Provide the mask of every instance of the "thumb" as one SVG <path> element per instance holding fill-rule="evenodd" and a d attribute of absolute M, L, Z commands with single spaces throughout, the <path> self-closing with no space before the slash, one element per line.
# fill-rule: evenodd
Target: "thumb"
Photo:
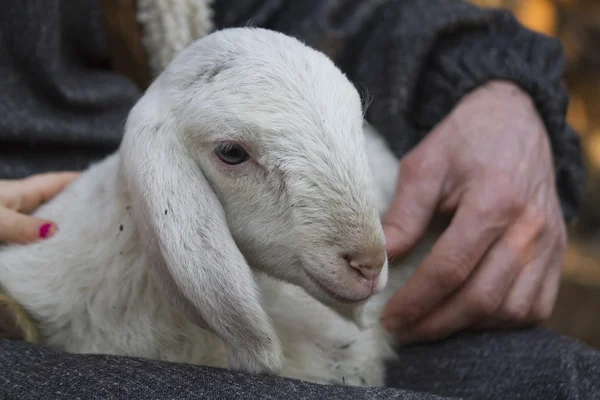
<path fill-rule="evenodd" d="M 0 206 L 0 242 L 10 242 L 22 244 L 30 243 L 41 239 L 45 239 L 49 238 L 55 234 L 57 230 L 56 224 L 50 221 L 27 215 L 22 214 Z"/>
<path fill-rule="evenodd" d="M 409 251 L 420 241 L 428 227 L 436 211 L 441 200 L 446 174 L 445 161 L 440 157 L 432 157 L 427 154 L 427 148 L 416 148 L 414 153 L 408 153 L 400 164 L 399 178 L 395 194 L 390 206 L 382 220 L 383 228 L 386 239 L 386 250 L 389 257 L 399 257 Z"/>

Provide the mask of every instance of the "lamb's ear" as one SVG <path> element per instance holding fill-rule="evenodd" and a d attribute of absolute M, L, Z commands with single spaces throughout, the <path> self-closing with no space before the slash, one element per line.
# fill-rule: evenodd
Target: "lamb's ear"
<path fill-rule="evenodd" d="M 190 320 L 212 331 L 223 340 L 229 352 L 229 367 L 257 373 L 275 373 L 280 367 L 282 360 L 280 345 L 270 320 L 261 305 L 259 293 L 251 270 L 234 241 L 227 225 L 223 208 L 201 170 L 180 140 L 177 123 L 171 118 L 160 119 L 145 108 L 142 100 L 133 109 L 127 122 L 125 135 L 120 149 L 121 167 L 131 198 L 133 215 L 137 222 L 142 242 L 154 273 L 162 285 L 165 293 Z"/>

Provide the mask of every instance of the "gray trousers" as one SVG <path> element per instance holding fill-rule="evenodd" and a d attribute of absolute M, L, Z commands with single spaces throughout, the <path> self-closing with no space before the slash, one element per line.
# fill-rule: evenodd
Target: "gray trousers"
<path fill-rule="evenodd" d="M 251 375 L 220 369 L 125 357 L 69 354 L 45 347 L 18 341 L 0 341 L 0 399 L 10 400 L 39 399 L 47 400 L 60 399 L 102 400 L 115 399 L 283 399 L 405 399 L 416 400 L 481 399 L 515 400 L 520 399 L 561 400 L 600 399 L 600 353 L 579 343 L 544 329 L 537 328 L 517 331 L 461 334 L 439 343 L 406 347 L 398 351 L 401 359 L 388 367 L 388 388 L 360 388 L 345 386 L 325 386 L 279 377 Z"/>

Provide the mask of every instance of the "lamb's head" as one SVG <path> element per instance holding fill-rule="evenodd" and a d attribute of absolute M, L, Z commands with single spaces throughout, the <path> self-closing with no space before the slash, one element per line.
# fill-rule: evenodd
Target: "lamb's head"
<path fill-rule="evenodd" d="M 153 212 L 165 214 L 160 221 L 178 217 L 167 214 L 176 202 L 188 202 L 179 212 L 186 213 L 179 224 L 196 223 L 196 230 L 206 230 L 207 234 L 201 238 L 224 253 L 211 269 L 227 269 L 229 247 L 223 242 L 230 240 L 216 231 L 212 232 L 204 210 L 199 216 L 189 202 L 207 203 L 206 188 L 193 183 L 192 179 L 204 179 L 218 203 L 208 214 L 224 214 L 231 237 L 249 265 L 277 278 L 299 285 L 318 300 L 347 315 L 387 283 L 387 263 L 384 237 L 374 197 L 369 166 L 364 147 L 362 104 L 356 89 L 329 58 L 290 37 L 267 30 L 246 28 L 219 31 L 197 42 L 182 52 L 155 82 L 131 114 L 122 150 L 128 159 L 141 145 L 162 148 L 153 150 L 145 165 L 149 172 L 157 158 L 164 158 L 164 167 L 180 171 L 173 179 L 186 182 L 174 187 L 161 175 L 148 175 L 160 185 L 168 185 L 174 191 Z M 174 154 L 184 150 L 196 170 L 192 176 L 181 177 L 181 157 Z M 155 129 L 138 129 L 136 125 L 155 126 Z M 181 227 L 181 241 L 188 231 L 187 227 Z M 187 193 L 195 188 L 199 191 L 188 198 Z"/>

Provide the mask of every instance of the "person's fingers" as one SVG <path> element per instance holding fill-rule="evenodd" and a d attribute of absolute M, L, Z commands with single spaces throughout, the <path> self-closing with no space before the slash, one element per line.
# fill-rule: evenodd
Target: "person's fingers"
<path fill-rule="evenodd" d="M 536 245 L 539 241 L 544 224 L 542 218 L 522 218 L 517 220 L 493 246 L 484 257 L 480 265 L 461 289 L 452 296 L 437 309 L 417 323 L 406 330 L 398 333 L 398 340 L 402 343 L 408 343 L 421 340 L 432 341 L 441 339 L 470 326 L 480 319 L 493 316 L 502 304 L 523 267 L 528 264 L 535 255 Z"/>
<path fill-rule="evenodd" d="M 551 236 L 550 245 L 553 250 L 550 258 L 541 289 L 536 302 L 533 307 L 530 317 L 534 322 L 539 322 L 548 319 L 552 314 L 558 294 L 562 273 L 562 269 L 568 244 L 567 231 L 558 204 L 553 208 L 557 211 L 553 214 L 555 218 L 555 225 L 550 225 L 550 231 L 555 233 Z"/>
<path fill-rule="evenodd" d="M 532 322 L 541 322 L 546 320 L 552 316 L 557 298 L 559 290 L 562 274 L 562 261 L 553 263 L 547 271 L 542 287 L 541 292 L 538 296 L 536 304 L 534 304 L 530 318 Z M 562 257 L 555 257 L 561 260 L 562 260 Z"/>
<path fill-rule="evenodd" d="M 460 287 L 469 277 L 491 245 L 497 240 L 511 221 L 507 214 L 498 208 L 494 212 L 483 211 L 469 206 L 469 202 L 463 201 L 460 206 L 447 229 L 434 246 L 430 255 L 423 261 L 403 288 L 397 291 L 395 295 L 387 303 L 382 313 L 381 322 L 387 330 L 396 332 L 423 317 L 438 306 L 440 302 Z"/>
<path fill-rule="evenodd" d="M 536 321 L 543 316 L 536 316 L 538 303 L 544 287 L 548 282 L 547 280 L 554 254 L 551 242 L 546 234 L 545 240 L 540 243 L 543 253 L 525 267 L 508 293 L 506 298 L 499 309 L 496 319 L 502 323 L 514 326 L 518 326 Z M 544 307 L 543 312 L 545 314 L 551 312 L 551 307 Z"/>
<path fill-rule="evenodd" d="M 23 244 L 30 243 L 39 240 L 49 238 L 54 235 L 58 228 L 54 222 L 22 214 L 0 206 L 0 242 L 9 242 Z"/>
<path fill-rule="evenodd" d="M 495 329 L 511 329 L 521 327 L 529 324 L 541 322 L 549 318 L 552 314 L 558 293 L 562 271 L 562 264 L 549 264 L 547 256 L 533 265 L 526 267 L 531 271 L 529 275 L 524 274 L 523 284 L 519 276 L 515 281 L 515 288 L 509 292 L 513 299 L 510 306 L 503 304 L 499 309 L 496 315 L 488 318 L 482 318 L 474 324 L 475 328 L 484 330 Z M 535 272 L 540 277 L 539 281 L 532 279 L 531 272 Z M 516 301 L 516 295 L 525 300 Z M 531 304 L 527 304 L 528 299 L 533 299 Z M 517 280 L 520 284 L 516 285 Z M 551 265 L 548 269 L 547 265 Z"/>
<path fill-rule="evenodd" d="M 70 183 L 81 174 L 77 172 L 55 172 L 34 175 L 24 179 L 12 181 L 1 181 L 3 205 L 13 210 L 25 213 L 30 213 L 42 204 L 56 196 L 59 193 Z"/>
<path fill-rule="evenodd" d="M 405 157 L 400 164 L 399 180 L 394 198 L 382 221 L 383 228 L 386 239 L 386 250 L 389 257 L 401 256 L 417 244 L 425 232 L 436 210 L 441 198 L 447 172 L 445 161 L 439 156 L 434 159 L 432 150 L 418 147 Z"/>

